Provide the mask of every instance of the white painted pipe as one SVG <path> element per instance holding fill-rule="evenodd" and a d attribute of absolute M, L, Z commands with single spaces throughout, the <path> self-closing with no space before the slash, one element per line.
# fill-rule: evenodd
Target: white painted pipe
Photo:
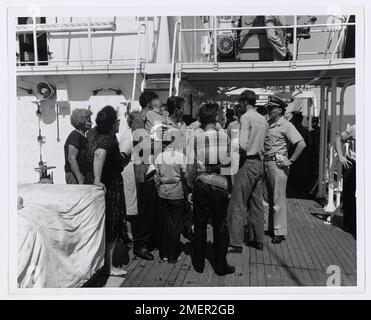
<path fill-rule="evenodd" d="M 32 18 L 33 24 L 33 37 L 34 55 L 35 65 L 38 65 L 38 53 L 37 36 L 36 21 L 36 17 L 34 17 Z"/>
<path fill-rule="evenodd" d="M 169 98 L 172 94 L 173 81 L 173 77 L 175 61 L 175 56 L 176 40 L 177 30 L 180 23 L 177 20 L 174 26 L 173 44 L 172 49 L 172 57 L 171 64 L 170 79 L 169 96 Z"/>
<path fill-rule="evenodd" d="M 297 50 L 298 52 L 297 43 L 297 15 L 294 15 L 294 19 L 293 36 L 293 61 L 294 63 L 297 59 Z"/>
<path fill-rule="evenodd" d="M 320 137 L 319 156 L 319 160 L 318 183 L 318 187 L 317 198 L 323 198 L 324 196 L 324 179 L 325 157 L 325 148 L 327 148 L 327 144 L 325 140 L 326 139 L 325 134 L 327 128 L 326 121 L 326 113 L 327 111 L 325 105 L 325 85 L 321 83 L 320 92 Z"/>
<path fill-rule="evenodd" d="M 335 187 L 334 182 L 334 171 L 335 167 L 334 162 L 334 157 L 335 153 L 334 149 L 334 145 L 336 134 L 336 124 L 337 88 L 337 79 L 335 76 L 331 81 L 331 137 L 330 142 L 331 144 L 330 148 L 329 167 L 329 175 L 328 198 L 328 202 L 325 208 L 325 212 L 334 212 L 336 209 L 334 201 L 334 191 Z"/>
<path fill-rule="evenodd" d="M 137 38 L 136 56 L 135 62 L 133 80 L 132 92 L 131 101 L 131 107 L 132 109 L 133 105 L 135 97 L 136 82 L 137 78 L 138 60 L 140 44 L 140 34 L 138 31 Z"/>

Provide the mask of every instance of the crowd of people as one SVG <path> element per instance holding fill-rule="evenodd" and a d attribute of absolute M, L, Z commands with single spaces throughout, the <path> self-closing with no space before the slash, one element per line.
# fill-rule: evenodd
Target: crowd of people
<path fill-rule="evenodd" d="M 228 253 L 243 253 L 244 231 L 247 224 L 248 236 L 247 245 L 262 251 L 264 234 L 269 234 L 275 244 L 284 241 L 288 231 L 286 188 L 290 168 L 306 148 L 305 140 L 294 125 L 283 117 L 288 103 L 273 95 L 264 108 L 257 108 L 255 92 L 246 89 L 239 97 L 238 103 L 234 109 L 234 121 L 229 121 L 224 129 L 218 122 L 218 104 L 209 102 L 201 104 L 196 121 L 187 126 L 183 120 L 185 100 L 178 96 L 170 96 L 164 104 L 154 91 L 146 91 L 138 98 L 142 110 L 130 112 L 127 117 L 131 147 L 122 149 L 116 136 L 120 127 L 120 120 L 113 106 L 105 106 L 98 113 L 95 121 L 96 126 L 92 129 L 91 112 L 85 109 L 75 109 L 70 117 L 74 129 L 65 142 L 65 161 L 66 183 L 95 184 L 105 191 L 106 211 L 106 238 L 105 273 L 112 275 L 125 275 L 127 271 L 113 266 L 112 259 L 115 242 L 119 239 L 133 243 L 134 256 L 148 260 L 154 260 L 153 250 L 158 247 L 160 259 L 172 264 L 177 263 L 182 250 L 180 239 L 182 234 L 192 242 L 192 263 L 195 270 L 202 273 L 205 266 L 207 239 L 207 226 L 210 221 L 213 228 L 213 269 L 220 276 L 236 272 L 234 266 L 230 266 L 227 260 Z M 129 162 L 133 162 L 138 214 L 127 218 L 122 172 Z M 341 161 L 346 165 L 354 164 L 344 156 Z M 351 136 L 343 134 L 342 142 Z M 128 238 L 128 229 L 133 236 Z"/>

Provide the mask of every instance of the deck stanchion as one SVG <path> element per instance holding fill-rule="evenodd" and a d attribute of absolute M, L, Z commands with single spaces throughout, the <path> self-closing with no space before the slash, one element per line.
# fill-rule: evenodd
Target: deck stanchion
<path fill-rule="evenodd" d="M 149 59 L 149 52 L 148 45 L 149 41 L 148 28 L 148 18 L 149 17 L 145 16 L 145 23 L 144 21 L 145 29 L 145 62 L 148 63 Z"/>
<path fill-rule="evenodd" d="M 137 76 L 138 62 L 140 39 L 141 30 L 139 30 L 137 36 L 137 37 L 136 56 L 134 69 L 133 82 L 132 92 L 131 101 L 131 107 L 132 109 L 133 105 L 135 97 L 135 93 Z"/>
<path fill-rule="evenodd" d="M 177 28 L 179 27 L 180 23 L 178 20 L 175 24 L 174 29 L 173 41 L 172 48 L 172 58 L 171 63 L 170 80 L 169 93 L 169 97 L 172 96 L 172 91 L 173 83 L 174 79 L 173 79 L 175 60 L 175 52 L 176 44 Z"/>
<path fill-rule="evenodd" d="M 38 65 L 38 52 L 37 37 L 37 33 L 36 16 L 32 17 L 33 29 L 33 41 L 34 53 L 34 57 L 35 65 Z"/>
<path fill-rule="evenodd" d="M 179 31 L 178 44 L 178 61 L 179 63 L 182 59 L 182 50 L 181 52 L 182 48 L 182 20 L 181 16 L 178 17 L 179 21 L 179 29 L 178 33 Z"/>
<path fill-rule="evenodd" d="M 325 134 L 327 125 L 326 124 L 326 112 L 327 112 L 325 104 L 325 85 L 321 83 L 320 92 L 320 139 L 319 156 L 319 160 L 318 183 L 318 187 L 317 198 L 324 198 L 324 179 L 325 157 L 325 148 L 327 148 L 327 144 L 325 140 Z"/>
<path fill-rule="evenodd" d="M 325 184 L 329 176 L 329 148 L 328 143 L 329 137 L 328 133 L 329 125 L 329 119 L 328 121 L 329 115 L 329 88 L 330 87 L 326 86 L 325 93 L 325 125 L 324 152 L 324 163 L 325 165 L 323 175 L 324 173 L 324 182 Z"/>
<path fill-rule="evenodd" d="M 214 16 L 213 23 L 213 30 L 214 46 L 214 64 L 216 67 L 217 63 L 217 18 L 218 17 Z"/>
<path fill-rule="evenodd" d="M 297 15 L 295 15 L 294 18 L 294 25 L 293 32 L 294 30 L 293 39 L 293 62 L 296 62 L 297 58 Z"/>
<path fill-rule="evenodd" d="M 329 177 L 328 196 L 328 200 L 327 204 L 324 209 L 327 212 L 334 212 L 336 209 L 334 201 L 334 191 L 335 187 L 334 174 L 336 164 L 334 164 L 335 156 L 334 144 L 336 133 L 336 125 L 337 89 L 337 79 L 335 76 L 331 81 L 331 131 L 330 144 L 329 167 Z"/>
<path fill-rule="evenodd" d="M 92 62 L 92 43 L 91 38 L 92 40 L 91 35 L 91 17 L 89 17 L 88 24 L 88 44 L 89 58 L 91 64 Z"/>

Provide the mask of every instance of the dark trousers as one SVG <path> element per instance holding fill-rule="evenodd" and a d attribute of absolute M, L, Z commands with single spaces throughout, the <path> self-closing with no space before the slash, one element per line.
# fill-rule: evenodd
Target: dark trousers
<path fill-rule="evenodd" d="M 136 183 L 137 189 L 137 201 L 138 215 L 133 218 L 132 228 L 134 240 L 134 248 L 138 249 L 154 247 L 154 242 L 155 232 L 157 229 L 155 225 L 158 221 L 157 217 L 158 205 L 157 200 L 158 196 L 156 191 L 154 181 L 138 182 Z"/>
<path fill-rule="evenodd" d="M 232 194 L 228 212 L 228 223 L 231 245 L 241 247 L 244 239 L 244 228 L 246 219 L 247 219 L 249 232 L 249 241 L 263 242 L 264 232 L 264 210 L 262 196 L 262 185 L 263 161 L 259 159 L 255 159 L 247 158 L 243 166 L 237 173 Z"/>
<path fill-rule="evenodd" d="M 343 220 L 344 228 L 348 231 L 356 238 L 356 198 L 355 194 L 356 188 L 356 164 L 354 160 L 351 160 L 352 164 L 348 169 L 343 169 L 343 212 Z"/>
<path fill-rule="evenodd" d="M 227 190 L 210 185 L 198 180 L 194 184 L 193 194 L 194 208 L 194 240 L 193 244 L 194 250 L 194 260 L 193 262 L 196 267 L 203 267 L 205 263 L 207 239 L 207 224 L 210 217 L 212 222 L 213 230 L 213 243 L 215 262 L 215 268 L 224 268 L 227 262 L 226 259 L 227 250 L 229 239 L 227 225 L 228 194 Z"/>
<path fill-rule="evenodd" d="M 160 234 L 160 247 L 159 249 L 161 258 L 167 255 L 169 260 L 176 260 L 178 257 L 180 252 L 179 248 L 181 228 L 182 226 L 182 220 L 184 212 L 184 199 L 170 200 L 172 199 L 166 199 L 159 197 L 159 216 L 160 226 L 159 230 Z"/>
<path fill-rule="evenodd" d="M 186 201 L 185 199 L 184 212 L 182 222 L 182 232 L 186 234 L 191 227 L 193 223 L 193 214 L 191 206 L 187 199 Z"/>

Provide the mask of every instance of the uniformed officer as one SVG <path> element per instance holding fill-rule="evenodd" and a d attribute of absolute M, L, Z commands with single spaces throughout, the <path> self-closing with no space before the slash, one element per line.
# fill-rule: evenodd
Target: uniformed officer
<path fill-rule="evenodd" d="M 265 230 L 271 232 L 273 237 L 272 243 L 278 243 L 282 242 L 287 234 L 287 209 L 286 188 L 290 165 L 296 161 L 306 146 L 303 138 L 292 124 L 283 117 L 287 103 L 277 97 L 271 96 L 267 105 L 269 116 L 269 130 L 272 142 L 272 147 L 270 151 L 266 152 L 264 157 L 265 183 L 263 194 L 263 198 L 265 210 Z M 290 158 L 288 155 L 288 151 L 292 146 L 294 150 Z"/>

